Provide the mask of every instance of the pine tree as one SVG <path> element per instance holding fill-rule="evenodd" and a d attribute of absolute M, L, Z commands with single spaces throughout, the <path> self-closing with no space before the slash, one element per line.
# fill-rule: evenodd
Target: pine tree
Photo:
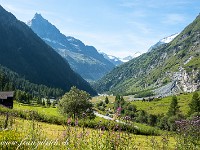
<path fill-rule="evenodd" d="M 172 100 L 167 114 L 169 117 L 174 116 L 179 112 L 180 112 L 179 109 L 177 98 L 178 97 L 174 96 L 173 95 Z"/>
<path fill-rule="evenodd" d="M 42 103 L 43 106 L 45 106 L 45 100 L 43 100 Z"/>
<path fill-rule="evenodd" d="M 117 110 L 117 108 L 121 107 L 120 100 L 121 99 L 119 95 L 116 95 L 114 105 L 114 109 Z"/>
<path fill-rule="evenodd" d="M 200 98 L 198 93 L 196 91 L 193 95 L 191 103 L 189 104 L 190 110 L 189 111 L 189 115 L 194 114 L 192 113 L 196 112 L 200 113 Z"/>
<path fill-rule="evenodd" d="M 125 101 L 122 95 L 120 99 L 121 106 L 123 106 L 125 103 Z"/>
<path fill-rule="evenodd" d="M 19 101 L 20 103 L 20 91 L 18 90 L 16 90 L 15 95 L 15 100 Z"/>
<path fill-rule="evenodd" d="M 42 99 L 38 97 L 37 98 L 37 104 L 42 105 Z"/>
<path fill-rule="evenodd" d="M 47 103 L 46 101 L 47 105 L 47 107 L 50 107 L 51 105 L 50 99 L 47 99 Z"/>
<path fill-rule="evenodd" d="M 107 96 L 106 95 L 105 102 L 107 105 L 109 102 L 109 100 Z"/>
<path fill-rule="evenodd" d="M 0 70 L 0 91 L 2 91 L 3 87 L 3 74 Z"/>

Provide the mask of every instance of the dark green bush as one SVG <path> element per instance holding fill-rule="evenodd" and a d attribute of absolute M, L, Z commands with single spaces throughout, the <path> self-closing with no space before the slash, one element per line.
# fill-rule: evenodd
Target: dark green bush
<path fill-rule="evenodd" d="M 147 97 L 154 96 L 154 93 L 151 91 L 145 91 L 141 92 L 135 95 L 134 97 L 136 98 L 140 98 Z"/>

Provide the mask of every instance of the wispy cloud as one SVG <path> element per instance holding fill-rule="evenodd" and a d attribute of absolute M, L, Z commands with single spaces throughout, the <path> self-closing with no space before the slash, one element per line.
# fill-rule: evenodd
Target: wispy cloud
<path fill-rule="evenodd" d="M 120 57 L 124 57 L 128 55 L 133 54 L 139 51 L 142 52 L 146 52 L 150 46 L 156 42 L 157 42 L 158 39 L 154 38 L 149 39 L 148 37 L 144 36 L 139 36 L 136 34 L 131 33 L 133 32 L 125 33 L 112 33 L 114 34 L 96 32 L 82 31 L 72 31 L 71 29 L 71 34 L 69 31 L 65 31 L 66 35 L 70 35 L 75 37 L 79 39 L 83 39 L 85 40 L 81 40 L 87 45 L 92 45 L 96 47 L 97 49 L 102 51 L 108 54 L 113 55 Z"/>
<path fill-rule="evenodd" d="M 61 0 L 56 3 L 55 0 L 49 0 L 48 2 L 39 0 L 0 0 L 1 5 L 9 11 L 10 11 L 20 20 L 25 22 L 31 19 L 36 12 L 40 13 L 48 20 L 57 27 L 60 31 L 68 36 L 73 36 L 86 44 L 95 46 L 98 49 L 117 56 L 124 56 L 129 53 L 133 53 L 137 51 L 146 51 L 151 45 L 156 43 L 160 39 L 171 34 L 181 31 L 187 24 L 191 22 L 195 14 L 199 12 L 199 8 L 200 4 L 199 0 L 191 0 L 193 1 L 185 0 L 169 0 L 165 1 L 161 0 L 115 0 L 117 1 L 105 0 L 98 1 L 90 0 L 86 1 L 80 0 Z"/>
<path fill-rule="evenodd" d="M 122 0 L 119 4 L 119 6 L 131 8 L 136 7 L 139 5 L 141 5 L 141 1 L 139 0 L 131 1 L 125 0 L 127 1 Z"/>
<path fill-rule="evenodd" d="M 148 26 L 146 23 L 144 23 L 137 21 L 129 21 L 128 24 L 136 29 L 135 30 L 135 31 L 140 32 L 142 34 L 150 34 L 152 31 L 153 30 L 149 27 Z"/>
<path fill-rule="evenodd" d="M 3 4 L 3 6 L 6 10 L 11 12 L 16 15 L 16 17 L 20 20 L 25 22 L 31 19 L 36 12 L 41 13 L 43 15 L 55 15 L 55 12 L 48 11 L 42 10 L 37 9 L 39 10 L 37 10 L 33 8 L 33 9 L 28 8 L 21 6 L 16 6 L 9 4 Z M 25 14 L 27 15 L 24 15 Z"/>
<path fill-rule="evenodd" d="M 182 23 L 187 19 L 183 16 L 185 15 L 179 14 L 168 14 L 162 19 L 165 19 L 161 22 L 168 25 L 174 25 L 177 24 Z"/>
<path fill-rule="evenodd" d="M 142 9 L 138 9 L 138 10 L 135 9 L 133 10 L 129 13 L 130 18 L 131 17 L 136 17 L 140 18 L 144 17 L 148 17 L 148 12 L 147 14 L 146 10 Z"/>
<path fill-rule="evenodd" d="M 145 8 L 157 8 L 172 7 L 187 6 L 187 5 L 192 3 L 192 1 L 184 0 L 180 1 L 170 0 L 165 1 L 161 0 L 160 1 L 158 0 L 147 0 L 149 1 L 145 0 L 121 0 L 120 2 L 120 6 L 130 8 L 136 8 L 140 6 L 140 7 Z"/>

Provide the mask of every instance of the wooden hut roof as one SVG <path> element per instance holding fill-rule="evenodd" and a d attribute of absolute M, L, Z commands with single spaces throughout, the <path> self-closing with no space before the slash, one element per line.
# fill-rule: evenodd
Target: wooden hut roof
<path fill-rule="evenodd" d="M 4 92 L 0 92 L 0 99 L 7 99 L 9 97 L 13 97 L 14 95 L 14 91 L 2 91 Z"/>

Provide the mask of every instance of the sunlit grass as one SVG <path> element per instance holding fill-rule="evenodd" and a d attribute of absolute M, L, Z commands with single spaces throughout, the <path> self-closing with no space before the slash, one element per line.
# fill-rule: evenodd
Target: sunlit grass
<path fill-rule="evenodd" d="M 82 126 L 78 126 L 64 125 L 48 124 L 50 123 L 39 122 L 35 120 L 27 120 L 18 118 L 14 118 L 12 127 L 5 130 L 0 130 L 0 141 L 7 140 L 13 140 L 20 141 L 27 138 L 31 141 L 31 137 L 37 138 L 34 140 L 49 140 L 58 141 L 59 145 L 43 146 L 38 147 L 41 149 L 107 149 L 112 149 L 112 147 L 115 149 L 146 149 L 175 149 L 176 145 L 176 134 L 172 132 L 162 131 L 159 130 L 154 127 L 151 127 L 144 124 L 134 123 L 132 124 L 136 127 L 139 128 L 141 133 L 150 133 L 151 131 L 158 130 L 159 132 L 159 136 L 151 136 L 139 135 L 133 134 L 125 131 L 118 130 L 114 130 L 113 127 L 106 130 L 102 128 L 105 124 L 106 120 L 102 118 L 96 117 L 94 121 L 96 126 L 93 129 Z M 132 103 L 137 106 L 137 110 L 144 110 L 151 114 L 159 114 L 166 113 L 171 101 L 171 97 L 167 97 L 160 100 L 151 102 L 133 101 Z M 37 106 L 31 106 L 14 103 L 14 109 L 19 110 L 33 110 L 37 112 L 46 116 L 61 116 L 57 110 L 57 108 L 48 108 Z M 178 103 L 183 114 L 187 114 L 189 108 L 188 105 L 192 98 L 192 94 L 182 94 L 177 96 L 178 98 Z M 93 98 L 92 101 L 94 104 L 100 101 L 104 101 L 106 96 L 102 96 Z M 112 108 L 115 96 L 108 96 L 110 103 L 106 106 Z M 20 149 L 32 149 L 33 147 L 25 146 Z M 0 116 L 1 123 L 5 121 L 5 117 Z M 61 144 L 66 141 L 68 141 L 67 145 Z M 124 97 L 125 100 L 128 101 L 128 97 Z M 67 123 L 67 117 L 66 120 Z"/>
<path fill-rule="evenodd" d="M 154 101 L 154 100 L 150 102 L 142 102 L 141 100 L 133 101 L 134 97 L 133 99 L 133 96 L 124 96 L 125 101 L 130 102 L 136 106 L 137 108 L 137 110 L 144 110 L 148 113 L 150 114 L 154 114 L 158 115 L 159 114 L 163 114 L 167 113 L 168 110 L 171 102 L 172 98 L 171 96 L 166 97 L 159 100 Z M 182 114 L 187 115 L 187 114 L 189 110 L 189 104 L 191 101 L 193 93 L 185 93 L 187 94 L 183 94 L 177 95 L 178 101 L 178 105 L 180 106 L 180 110 Z M 110 103 L 106 105 L 106 109 L 111 108 L 109 109 L 113 109 L 114 104 L 113 103 L 115 100 L 115 96 L 108 96 Z M 103 101 L 105 100 L 105 96 L 100 96 L 96 97 L 93 97 L 92 102 L 95 104 L 101 101 Z M 198 93 L 200 94 L 200 90 Z M 131 99 L 132 101 L 130 101 Z"/>
<path fill-rule="evenodd" d="M 27 120 L 16 118 L 13 125 L 12 130 L 2 131 L 0 133 L 0 140 L 2 141 L 3 134 L 10 137 L 12 141 L 13 136 L 19 136 L 17 139 L 22 140 L 28 137 L 30 137 L 37 132 L 38 139 L 43 140 L 48 140 L 57 141 L 61 145 L 53 146 L 53 148 L 68 149 L 68 148 L 73 149 L 91 149 L 93 148 L 98 150 L 102 149 L 106 149 L 106 144 L 110 146 L 110 144 L 114 144 L 116 146 L 127 149 L 131 150 L 135 148 L 142 149 L 151 149 L 156 146 L 156 150 L 162 148 L 163 143 L 162 141 L 165 135 L 161 136 L 147 136 L 130 134 L 125 132 L 108 130 L 110 131 L 105 131 L 100 128 L 94 129 L 90 129 L 78 127 L 65 126 L 48 124 L 49 123 L 43 123 L 32 120 Z M 168 149 L 174 149 L 175 142 L 173 137 L 167 137 L 168 143 Z M 47 149 L 51 148 L 51 146 L 41 146 L 40 149 Z M 69 145 L 62 145 L 61 143 L 65 142 L 67 140 Z M 32 133 L 33 125 L 34 123 L 34 133 Z"/>
<path fill-rule="evenodd" d="M 42 113 L 46 115 L 58 116 L 60 115 L 57 108 L 49 107 L 36 106 L 32 105 L 27 105 L 16 102 L 14 102 L 14 104 L 13 109 L 20 110 L 31 110 L 38 111 L 36 112 Z"/>
<path fill-rule="evenodd" d="M 168 110 L 172 99 L 171 96 L 170 97 L 166 97 L 161 99 L 162 100 L 156 101 L 147 102 L 137 101 L 133 101 L 132 104 L 136 105 L 138 110 L 143 110 L 148 111 L 146 112 L 150 114 L 154 114 L 158 115 L 159 114 L 163 114 L 167 113 Z M 177 95 L 178 101 L 178 105 L 180 106 L 180 110 L 185 116 L 188 112 L 189 110 L 189 103 L 190 103 L 192 98 L 192 94 L 179 94 L 181 95 Z"/>

